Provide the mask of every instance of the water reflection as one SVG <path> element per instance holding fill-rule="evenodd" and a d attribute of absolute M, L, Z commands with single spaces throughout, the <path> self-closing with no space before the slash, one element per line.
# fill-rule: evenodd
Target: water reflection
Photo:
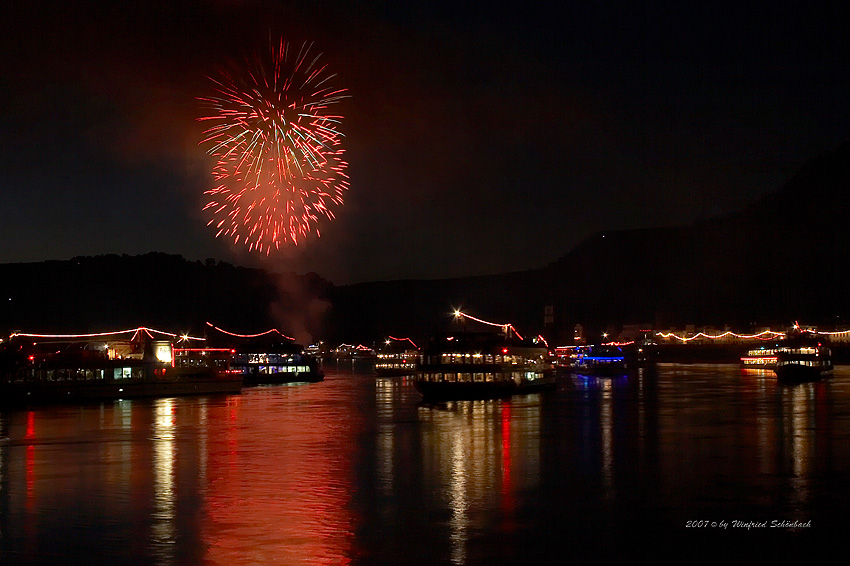
<path fill-rule="evenodd" d="M 104 460 L 115 463 L 109 467 L 108 480 L 117 490 L 129 482 L 132 469 L 132 445 L 128 442 L 103 443 Z M 114 427 L 121 431 L 123 437 L 131 434 L 133 425 L 132 414 L 132 400 L 119 400 L 111 406 L 111 423 L 106 417 L 110 409 L 109 405 L 103 405 L 101 409 L 104 415 L 101 421 L 101 428 Z"/>
<path fill-rule="evenodd" d="M 5 444 L 9 440 L 8 433 L 8 422 L 6 414 L 0 410 L 0 507 L 6 508 L 6 490 L 5 486 L 7 482 L 6 477 L 6 460 L 7 458 Z M 7 528 L 6 523 L 6 513 L 0 513 L 0 540 L 4 540 Z"/>
<path fill-rule="evenodd" d="M 451 558 L 453 564 L 465 564 L 466 554 L 467 530 L 469 526 L 469 503 L 467 498 L 466 463 L 463 443 L 456 436 L 450 440 L 451 460 L 448 487 L 448 504 L 452 514 L 450 522 Z"/>
<path fill-rule="evenodd" d="M 347 508 L 351 495 L 352 455 L 357 429 L 357 415 L 350 412 L 353 401 L 322 394 L 329 388 L 314 386 L 255 389 L 226 405 L 210 407 L 208 422 L 209 486 L 205 493 L 206 511 L 200 527 L 204 536 L 207 562 L 211 564 L 348 564 L 354 525 Z"/>
<path fill-rule="evenodd" d="M 807 409 L 813 402 L 814 393 L 812 384 L 805 384 L 805 386 L 793 389 L 787 397 L 790 397 L 789 402 L 792 417 L 785 423 L 792 428 L 786 432 L 792 439 L 790 444 L 794 475 L 792 482 L 793 487 L 797 495 L 796 503 L 805 503 L 808 499 L 808 477 L 810 473 L 811 449 L 813 447 L 812 436 L 814 432 L 814 412 Z"/>
<path fill-rule="evenodd" d="M 577 562 L 603 562 L 599 554 L 607 548 L 650 553 L 681 537 L 684 521 L 698 514 L 708 519 L 809 520 L 824 526 L 846 525 L 850 453 L 850 368 L 839 370 L 832 381 L 784 388 L 765 376 L 743 375 L 733 366 L 672 366 L 616 378 L 562 376 L 555 391 L 509 399 L 423 405 L 408 379 L 327 372 L 325 382 L 303 386 L 247 389 L 242 395 L 108 403 L 92 406 L 41 408 L 0 413 L 0 563 L 237 564 L 531 564 L 572 558 Z"/>
<path fill-rule="evenodd" d="M 532 489 L 539 483 L 540 440 L 540 396 L 532 395 L 510 400 L 460 401 L 436 405 L 424 405 L 419 408 L 419 419 L 422 424 L 422 457 L 425 476 L 435 481 L 450 513 L 448 523 L 449 561 L 454 564 L 464 564 L 468 562 L 470 541 L 492 528 L 509 530 L 519 521 L 515 515 L 517 492 Z"/>
<path fill-rule="evenodd" d="M 402 379 L 376 378 L 375 383 L 375 398 L 378 421 L 376 457 L 375 461 L 379 485 L 383 495 L 388 497 L 394 493 L 395 444 L 395 426 L 392 421 L 394 393 L 397 385 L 406 383 Z"/>
<path fill-rule="evenodd" d="M 781 385 L 769 374 L 753 376 L 745 374 L 743 391 L 754 398 L 757 409 L 754 419 L 756 438 L 753 443 L 758 459 L 757 472 L 775 480 L 777 488 L 777 498 L 788 511 L 788 515 L 797 519 L 811 518 L 805 509 L 811 505 L 811 480 L 826 459 L 830 457 L 833 425 L 829 407 L 833 382 L 829 381 L 791 385 Z"/>
<path fill-rule="evenodd" d="M 576 481 L 591 483 L 588 487 L 581 486 L 576 489 L 592 489 L 600 494 L 601 500 L 607 504 L 617 504 L 620 500 L 634 497 L 635 491 L 630 478 L 636 470 L 653 470 L 656 464 L 657 448 L 657 438 L 655 434 L 657 381 L 643 368 L 636 372 L 609 377 L 575 374 L 570 375 L 570 384 L 580 400 L 576 405 L 578 410 L 576 432 L 567 430 L 567 434 L 577 434 L 570 458 L 576 463 L 576 471 L 567 473 L 580 473 Z"/>
<path fill-rule="evenodd" d="M 176 456 L 175 439 L 175 399 L 169 398 L 156 400 L 153 405 L 154 417 L 152 429 L 153 453 L 153 479 L 154 507 L 152 515 L 151 538 L 152 554 L 155 558 L 157 564 L 171 564 L 174 558 L 174 545 L 176 541 L 175 524 L 175 507 L 174 465 Z"/>
<path fill-rule="evenodd" d="M 816 446 L 828 447 L 831 425 L 825 402 L 829 395 L 830 382 L 819 382 L 779 388 L 779 400 L 780 408 L 777 421 L 777 466 L 780 473 L 787 472 L 792 493 L 790 500 L 791 506 L 796 509 L 803 509 L 810 498 L 810 482 L 818 457 L 815 451 Z M 803 518 L 798 511 L 797 518 Z"/>
<path fill-rule="evenodd" d="M 606 380 L 602 382 L 602 393 L 600 407 L 600 420 L 602 443 L 602 472 L 603 484 L 606 498 L 610 499 L 614 497 L 613 466 L 613 429 L 612 384 L 610 380 Z"/>

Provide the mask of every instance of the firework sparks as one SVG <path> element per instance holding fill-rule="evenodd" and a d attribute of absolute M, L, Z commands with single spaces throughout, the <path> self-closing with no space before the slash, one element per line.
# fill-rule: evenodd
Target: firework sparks
<path fill-rule="evenodd" d="M 211 172 L 217 186 L 204 192 L 208 197 L 204 210 L 217 237 L 223 236 L 254 251 L 268 254 L 289 242 L 295 245 L 313 231 L 320 236 L 317 224 L 321 217 L 333 220 L 335 208 L 341 206 L 348 184 L 340 127 L 343 117 L 331 111 L 335 104 L 348 96 L 346 90 L 333 86 L 334 77 L 307 43 L 296 49 L 282 40 L 273 46 L 265 59 L 260 58 L 233 72 L 223 72 L 219 78 L 212 78 L 214 95 L 198 98 L 210 113 L 198 120 L 211 122 L 201 142 L 216 161 Z"/>

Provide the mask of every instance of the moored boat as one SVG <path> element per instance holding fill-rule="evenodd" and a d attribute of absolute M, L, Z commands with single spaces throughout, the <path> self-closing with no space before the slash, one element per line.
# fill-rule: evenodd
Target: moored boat
<path fill-rule="evenodd" d="M 358 371 L 366 373 L 372 371 L 377 360 L 377 356 L 375 352 L 372 348 L 360 344 L 354 345 L 343 343 L 330 350 L 330 356 L 324 359 L 325 362 L 332 363 L 338 368 L 349 368 L 353 370 L 357 368 Z"/>
<path fill-rule="evenodd" d="M 501 333 L 457 331 L 437 334 L 431 337 L 422 354 L 420 364 L 414 380 L 414 387 L 428 400 L 439 400 L 500 398 L 522 393 L 534 392 L 554 384 L 553 368 L 546 345 L 531 340 L 524 340 Z"/>
<path fill-rule="evenodd" d="M 748 370 L 772 370 L 776 367 L 777 361 L 777 349 L 773 347 L 760 347 L 762 348 L 748 350 L 746 354 L 740 358 L 740 363 L 741 369 Z"/>
<path fill-rule="evenodd" d="M 235 394 L 241 391 L 243 381 L 241 376 L 230 371 L 227 357 L 215 358 L 209 357 L 196 363 L 183 365 L 176 362 L 171 341 L 150 339 L 150 332 L 140 328 L 132 340 L 113 340 L 83 341 L 76 337 L 48 341 L 13 339 L 3 344 L 2 361 L 0 365 L 0 403 L 7 405 L 19 405 L 46 403 L 69 403 L 98 400 L 212 394 Z"/>
<path fill-rule="evenodd" d="M 232 365 L 234 370 L 242 373 L 247 386 L 258 385 L 271 385 L 301 382 L 310 383 L 324 381 L 324 373 L 315 357 L 299 351 L 293 352 L 276 352 L 260 351 L 258 352 L 238 352 L 234 354 Z"/>
<path fill-rule="evenodd" d="M 578 346 L 561 346 L 554 349 L 554 367 L 559 370 L 568 370 L 572 368 L 575 359 Z"/>
<path fill-rule="evenodd" d="M 208 341 L 230 352 L 230 363 L 231 371 L 241 374 L 246 386 L 271 385 L 306 382 L 311 383 L 323 381 L 324 375 L 318 359 L 310 354 L 292 338 L 275 329 L 256 334 L 235 334 L 208 323 Z"/>
<path fill-rule="evenodd" d="M 581 373 L 603 376 L 609 376 L 622 375 L 628 372 L 627 356 L 622 346 L 606 345 L 595 345 L 577 348 L 572 365 L 572 370 Z"/>
<path fill-rule="evenodd" d="M 378 351 L 374 369 L 377 376 L 388 377 L 410 375 L 415 373 L 419 359 L 420 353 L 419 349 L 413 341 L 409 338 L 399 338 L 389 337 L 385 342 L 384 347 Z"/>
<path fill-rule="evenodd" d="M 831 349 L 824 345 L 813 332 L 805 331 L 798 331 L 793 334 L 789 333 L 788 341 L 777 348 L 776 353 L 777 359 L 774 371 L 779 381 L 785 383 L 799 383 L 818 380 L 831 377 L 834 371 Z"/>

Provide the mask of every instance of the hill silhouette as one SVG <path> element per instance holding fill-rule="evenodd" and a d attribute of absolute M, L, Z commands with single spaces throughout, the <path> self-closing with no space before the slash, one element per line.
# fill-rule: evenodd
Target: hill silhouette
<path fill-rule="evenodd" d="M 321 313 L 328 307 L 322 298 L 330 284 L 317 275 L 275 274 L 263 270 L 240 267 L 210 259 L 192 262 L 178 255 L 151 253 L 137 256 L 113 255 L 74 258 L 70 260 L 0 265 L 0 289 L 3 299 L 0 309 L 0 331 L 7 335 L 14 330 L 37 333 L 82 333 L 108 331 L 147 326 L 171 332 L 205 333 L 207 321 L 235 332 L 252 333 L 276 326 L 305 341 L 321 331 Z"/>
<path fill-rule="evenodd" d="M 521 332 L 540 333 L 561 344 L 569 340 L 577 323 L 593 333 L 627 324 L 647 324 L 662 327 L 694 325 L 730 326 L 741 331 L 759 325 L 786 326 L 795 320 L 824 327 L 844 325 L 850 317 L 850 295 L 846 292 L 850 266 L 850 244 L 843 231 L 850 221 L 850 143 L 805 165 L 788 184 L 736 214 L 676 227 L 600 232 L 549 265 L 537 269 L 496 275 L 437 280 L 402 280 L 335 286 L 316 274 L 272 273 L 208 259 L 204 263 L 166 254 L 78 257 L 70 260 L 0 265 L 0 333 L 18 330 L 47 333 L 96 332 L 146 325 L 170 331 L 203 332 L 206 320 L 237 332 L 253 333 L 274 326 L 304 343 L 316 339 L 372 343 L 390 335 L 419 339 L 450 324 L 454 307 L 485 319 L 513 323 Z"/>
<path fill-rule="evenodd" d="M 787 185 L 736 214 L 675 227 L 603 232 L 591 237 L 564 256 L 542 269 L 492 276 L 436 281 L 402 281 L 362 284 L 332 289 L 332 301 L 341 324 L 350 320 L 347 332 L 368 331 L 373 335 L 405 332 L 419 336 L 428 328 L 447 323 L 452 306 L 468 309 L 476 316 L 506 322 L 565 344 L 577 323 L 594 334 L 629 323 L 662 327 L 693 325 L 731 326 L 741 331 L 763 325 L 786 327 L 795 320 L 827 327 L 846 324 L 850 310 L 850 297 L 847 293 L 850 245 L 843 229 L 850 221 L 850 143 L 805 165 Z"/>

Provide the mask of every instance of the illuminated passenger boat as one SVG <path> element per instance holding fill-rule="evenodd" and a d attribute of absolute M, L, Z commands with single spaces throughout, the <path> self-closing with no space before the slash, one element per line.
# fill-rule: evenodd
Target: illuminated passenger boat
<path fill-rule="evenodd" d="M 416 371 L 420 353 L 418 348 L 413 341 L 408 338 L 401 339 L 391 337 L 385 342 L 385 346 L 377 352 L 377 358 L 374 369 L 377 375 L 385 377 L 395 376 L 412 375 Z"/>
<path fill-rule="evenodd" d="M 323 381 L 324 375 L 317 358 L 307 353 L 303 347 L 295 342 L 294 338 L 288 337 L 276 329 L 272 329 L 256 334 L 238 334 L 225 330 L 207 322 L 208 330 L 208 342 L 230 350 L 231 354 L 230 365 L 233 371 L 242 375 L 245 386 L 268 385 Z"/>
<path fill-rule="evenodd" d="M 834 372 L 834 367 L 831 355 L 831 350 L 820 342 L 815 335 L 809 332 L 802 332 L 796 336 L 790 337 L 788 342 L 777 348 L 777 361 L 774 370 L 778 380 L 785 383 L 798 383 L 823 379 L 832 376 Z"/>
<path fill-rule="evenodd" d="M 567 370 L 572 368 L 578 347 L 574 346 L 563 346 L 555 348 L 554 363 L 555 368 L 558 369 Z"/>
<path fill-rule="evenodd" d="M 266 348 L 261 349 L 241 348 L 234 353 L 231 364 L 234 371 L 239 371 L 244 377 L 245 385 L 269 385 L 302 382 L 316 382 L 323 381 L 324 374 L 316 358 L 303 352 L 299 348 L 289 351 L 275 349 L 270 351 Z"/>
<path fill-rule="evenodd" d="M 332 350 L 332 357 L 337 361 L 363 361 L 371 363 L 377 358 L 375 351 L 368 347 L 361 344 L 355 346 L 343 343 Z"/>
<path fill-rule="evenodd" d="M 229 371 L 229 353 L 218 352 L 203 356 L 194 363 L 182 363 L 187 359 L 176 360 L 170 340 L 154 340 L 143 337 L 136 340 L 115 340 L 91 342 L 82 342 L 69 339 L 36 342 L 15 338 L 3 344 L 0 366 L 0 403 L 12 405 L 150 397 L 158 397 L 241 392 L 243 377 Z"/>
<path fill-rule="evenodd" d="M 749 370 L 772 370 L 776 367 L 777 361 L 777 349 L 772 347 L 771 348 L 761 347 L 763 348 L 749 350 L 746 354 L 740 358 L 740 364 L 742 369 Z"/>
<path fill-rule="evenodd" d="M 609 376 L 627 374 L 628 368 L 626 354 L 621 346 L 611 345 L 595 345 L 578 348 L 573 360 L 572 369 L 577 372 L 603 376 Z"/>
<path fill-rule="evenodd" d="M 500 398 L 516 394 L 536 391 L 554 384 L 553 366 L 549 358 L 548 348 L 542 342 L 534 340 L 522 340 L 499 333 L 458 331 L 433 335 L 422 354 L 414 385 L 424 398 L 432 400 Z"/>

